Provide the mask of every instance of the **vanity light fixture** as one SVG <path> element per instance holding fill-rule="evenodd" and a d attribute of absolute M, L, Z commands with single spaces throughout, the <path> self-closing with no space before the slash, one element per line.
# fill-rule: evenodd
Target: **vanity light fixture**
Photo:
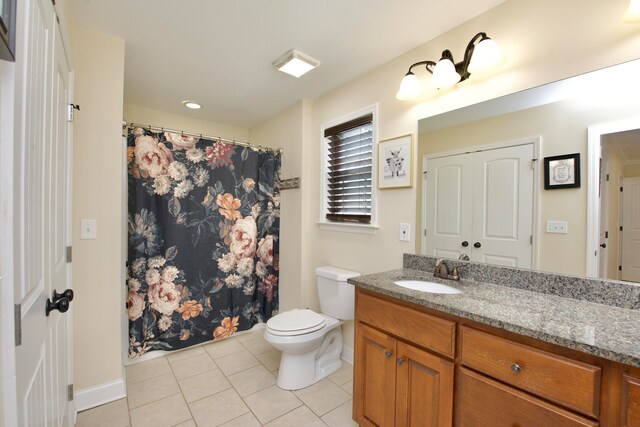
<path fill-rule="evenodd" d="M 185 107 L 192 109 L 200 109 L 201 107 L 201 105 L 194 101 L 186 100 L 182 102 Z"/>
<path fill-rule="evenodd" d="M 455 64 L 451 51 L 447 49 L 443 51 L 441 58 L 437 63 L 433 61 L 422 61 L 412 64 L 401 82 L 396 98 L 400 100 L 410 100 L 420 95 L 421 87 L 419 80 L 412 71 L 414 67 L 424 65 L 427 71 L 432 74 L 431 84 L 438 89 L 450 88 L 459 82 L 468 79 L 471 73 L 477 73 L 485 71 L 499 64 L 502 60 L 502 56 L 496 43 L 482 31 L 473 37 L 466 47 L 463 60 Z"/>
<path fill-rule="evenodd" d="M 320 65 L 320 61 L 302 52 L 295 50 L 290 50 L 272 64 L 278 70 L 298 78 L 306 73 Z"/>
<path fill-rule="evenodd" d="M 636 23 L 640 22 L 640 0 L 630 0 L 629 5 L 623 17 L 624 22 L 632 23 Z"/>

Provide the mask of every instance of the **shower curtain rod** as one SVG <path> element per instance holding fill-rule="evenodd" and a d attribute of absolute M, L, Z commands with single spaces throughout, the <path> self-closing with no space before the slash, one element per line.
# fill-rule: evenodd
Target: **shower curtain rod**
<path fill-rule="evenodd" d="M 137 124 L 132 122 L 130 123 L 125 122 L 125 126 L 128 128 L 133 128 L 138 127 L 146 129 L 150 131 L 155 131 L 177 133 L 182 135 L 186 135 L 198 137 L 205 139 L 215 140 L 235 145 L 237 145 L 265 151 L 273 151 L 282 154 L 284 150 L 281 148 L 265 147 L 242 141 L 234 140 L 217 136 L 204 135 L 200 133 L 189 132 L 185 131 L 149 125 Z"/>

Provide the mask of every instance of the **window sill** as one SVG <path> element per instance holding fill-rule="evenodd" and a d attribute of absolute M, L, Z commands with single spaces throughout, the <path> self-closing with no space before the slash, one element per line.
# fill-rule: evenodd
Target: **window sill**
<path fill-rule="evenodd" d="M 364 234 L 375 235 L 379 227 L 376 225 L 368 224 L 346 223 L 329 222 L 323 221 L 318 221 L 317 223 L 321 230 L 343 232 L 360 234 Z"/>

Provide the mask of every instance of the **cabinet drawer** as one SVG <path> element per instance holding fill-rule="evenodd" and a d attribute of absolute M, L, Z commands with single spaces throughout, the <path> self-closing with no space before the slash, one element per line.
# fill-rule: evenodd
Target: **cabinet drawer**
<path fill-rule="evenodd" d="M 601 371 L 599 367 L 571 360 L 524 345 L 516 343 L 463 326 L 461 357 L 463 365 L 467 366 L 522 389 L 536 394 L 590 416 L 597 417 L 599 413 L 599 400 Z"/>
<path fill-rule="evenodd" d="M 416 344 L 442 354 L 451 358 L 455 357 L 455 323 L 442 319 L 368 295 L 358 291 L 356 313 L 357 320 L 377 327 L 391 334 L 405 339 Z"/>
<path fill-rule="evenodd" d="M 460 392 L 459 396 L 458 425 L 462 427 L 489 427 L 504 426 L 535 427 L 548 426 L 559 427 L 598 426 L 596 422 L 591 421 L 505 385 L 463 368 L 460 371 L 459 388 Z"/>

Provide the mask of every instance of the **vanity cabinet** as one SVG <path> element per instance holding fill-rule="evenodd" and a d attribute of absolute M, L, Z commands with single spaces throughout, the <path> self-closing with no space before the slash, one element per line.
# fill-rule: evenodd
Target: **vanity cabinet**
<path fill-rule="evenodd" d="M 437 347 L 450 351 L 451 343 L 446 343 L 440 327 L 448 328 L 449 325 L 427 315 L 416 318 L 408 317 L 404 307 L 396 307 L 385 301 L 377 301 L 369 296 L 361 297 L 358 304 L 365 307 L 360 313 L 374 325 L 379 327 L 387 319 L 394 319 L 395 323 L 389 328 L 396 330 L 396 337 L 363 323 L 358 321 L 356 329 L 355 379 L 354 419 L 362 426 L 422 426 L 443 427 L 452 425 L 453 407 L 454 362 L 430 353 L 397 337 L 399 335 L 411 336 L 415 333 L 424 334 L 419 328 L 433 326 L 439 331 L 433 339 Z M 430 322 L 436 320 L 435 326 Z"/>
<path fill-rule="evenodd" d="M 356 327 L 354 367 L 354 420 L 362 426 L 433 426 L 492 427 L 499 426 L 542 427 L 546 426 L 561 427 L 594 426 L 605 427 L 640 427 L 640 369 L 536 340 L 444 313 L 363 290 L 356 289 Z"/>

